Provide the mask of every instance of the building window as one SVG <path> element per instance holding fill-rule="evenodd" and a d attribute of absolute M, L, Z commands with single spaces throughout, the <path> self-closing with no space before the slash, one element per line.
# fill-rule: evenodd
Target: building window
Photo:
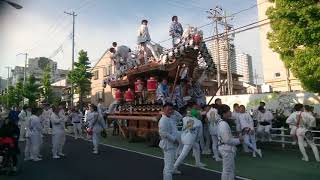
<path fill-rule="evenodd" d="M 97 91 L 95 95 L 97 103 L 101 98 L 102 102 L 104 102 L 104 98 L 103 95 L 104 95 L 103 91 L 99 91 L 98 93 Z"/>
<path fill-rule="evenodd" d="M 278 72 L 274 74 L 275 79 L 276 78 L 280 78 L 281 77 L 281 73 L 279 72 Z"/>
<path fill-rule="evenodd" d="M 103 69 L 104 75 L 104 77 L 106 77 L 110 75 L 110 72 L 111 68 L 110 67 L 112 66 L 107 66 Z"/>
<path fill-rule="evenodd" d="M 94 81 L 95 79 L 96 81 L 99 77 L 98 74 L 99 76 L 99 71 L 97 70 L 93 72 Z"/>

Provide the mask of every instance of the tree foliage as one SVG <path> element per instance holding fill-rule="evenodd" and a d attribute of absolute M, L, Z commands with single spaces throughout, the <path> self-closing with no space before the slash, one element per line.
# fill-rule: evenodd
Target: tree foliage
<path fill-rule="evenodd" d="M 74 70 L 70 71 L 68 75 L 68 81 L 72 83 L 75 89 L 75 92 L 80 94 L 79 95 L 80 106 L 82 106 L 83 102 L 83 97 L 89 93 L 91 89 L 91 82 L 92 74 L 90 71 L 90 65 L 89 67 L 90 62 L 86 52 L 83 50 L 82 49 L 79 53 L 79 55 L 78 62 L 73 65 L 75 66 Z"/>
<path fill-rule="evenodd" d="M 53 103 L 54 99 L 53 94 L 53 90 L 51 86 L 51 80 L 50 67 L 48 66 L 46 66 L 44 70 L 44 72 L 43 77 L 41 82 L 42 84 L 41 94 L 43 97 L 45 102 L 51 104 Z"/>
<path fill-rule="evenodd" d="M 320 45 L 319 47 L 320 39 L 320 5 L 319 0 L 272 0 L 274 7 L 270 7 L 267 11 L 267 15 L 270 19 L 272 31 L 268 33 L 268 38 L 270 42 L 270 47 L 276 52 L 280 54 L 280 56 L 286 67 L 290 69 L 295 77 L 299 79 L 305 89 L 316 92 L 320 92 Z"/>
<path fill-rule="evenodd" d="M 39 85 L 36 84 L 36 80 L 34 75 L 30 75 L 27 82 L 26 82 L 24 90 L 24 95 L 29 101 L 29 106 L 36 106 L 36 101 L 39 97 Z"/>

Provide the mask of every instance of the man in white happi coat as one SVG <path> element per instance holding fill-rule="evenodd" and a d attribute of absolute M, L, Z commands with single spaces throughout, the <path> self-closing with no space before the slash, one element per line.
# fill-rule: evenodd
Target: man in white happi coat
<path fill-rule="evenodd" d="M 43 133 L 46 134 L 50 134 L 50 118 L 52 111 L 51 107 L 50 109 L 46 106 L 45 106 L 42 113 L 41 117 L 42 119 Z"/>
<path fill-rule="evenodd" d="M 25 141 L 26 125 L 27 120 L 31 117 L 31 111 L 30 107 L 29 107 L 25 105 L 23 108 L 23 110 L 19 113 L 18 118 L 19 116 L 19 123 L 18 121 L 20 128 L 20 134 L 19 141 Z"/>
<path fill-rule="evenodd" d="M 316 145 L 314 142 L 313 136 L 311 130 L 312 127 L 315 127 L 316 123 L 314 122 L 316 121 L 312 114 L 308 112 L 302 112 L 298 115 L 296 124 L 297 128 L 296 133 L 298 141 L 299 148 L 301 153 L 303 157 L 302 160 L 305 161 L 309 161 L 309 159 L 307 153 L 306 154 L 304 143 L 305 145 L 305 141 L 309 144 L 312 149 L 313 152 L 316 160 L 318 162 L 320 162 L 319 153 Z"/>
<path fill-rule="evenodd" d="M 304 108 L 303 104 L 295 104 L 294 109 L 295 111 L 291 114 L 290 115 L 287 119 L 286 122 L 289 126 L 290 130 L 290 136 L 291 136 L 293 140 L 292 144 L 295 145 L 297 144 L 297 137 L 296 132 L 297 128 L 296 123 L 297 125 L 297 120 L 300 115 L 304 110 Z"/>
<path fill-rule="evenodd" d="M 252 119 L 250 114 L 246 112 L 245 106 L 244 105 L 240 105 L 239 109 L 240 111 L 238 118 L 239 126 L 241 133 L 240 135 L 242 135 L 244 140 L 244 144 L 245 144 L 251 149 L 253 153 L 252 156 L 255 157 L 257 153 L 261 158 L 262 156 L 261 149 L 257 149 L 256 144 L 255 132 L 254 128 L 254 124 L 253 119 Z"/>
<path fill-rule="evenodd" d="M 39 157 L 41 157 L 40 152 L 40 147 L 42 143 L 42 131 L 43 127 L 42 127 L 40 118 L 38 117 L 41 115 L 42 111 L 41 109 L 35 108 L 32 111 L 32 116 L 30 117 L 30 121 L 31 139 L 31 159 L 34 161 L 38 161 L 43 160 Z"/>
<path fill-rule="evenodd" d="M 147 51 L 147 47 L 151 52 L 156 61 L 159 61 L 159 56 L 161 56 L 157 53 L 155 47 L 154 49 L 154 45 L 151 44 L 151 40 L 150 35 L 148 29 L 148 25 L 147 27 L 148 21 L 146 20 L 142 20 L 141 23 L 140 28 L 139 26 L 138 33 L 137 42 L 140 46 L 144 52 L 144 59 L 145 63 L 148 63 Z"/>
<path fill-rule="evenodd" d="M 72 109 L 70 114 L 69 116 L 71 117 L 71 121 L 73 125 L 73 127 L 75 139 L 78 139 L 79 135 L 81 138 L 82 134 L 82 128 L 81 130 L 82 124 L 82 120 L 83 116 L 78 107 Z"/>
<path fill-rule="evenodd" d="M 178 142 L 178 138 L 176 132 L 176 128 L 172 122 L 173 120 L 170 118 L 173 112 L 173 105 L 170 103 L 166 103 L 163 107 L 163 113 L 161 118 L 158 124 L 159 128 L 159 134 L 161 139 L 159 145 L 159 147 L 163 150 L 164 158 L 164 159 L 163 180 L 172 180 L 172 176 L 174 171 L 174 160 L 176 152 Z"/>
<path fill-rule="evenodd" d="M 264 108 L 265 107 L 260 106 L 258 109 L 259 113 L 258 111 L 257 119 L 258 123 L 257 136 L 261 138 L 259 139 L 263 142 L 267 140 L 270 141 L 271 141 L 271 135 L 270 131 L 272 127 L 272 121 L 274 117 L 273 117 L 272 113 Z"/>
<path fill-rule="evenodd" d="M 218 143 L 217 126 L 217 120 L 218 116 L 219 116 L 217 111 L 218 105 L 214 104 L 210 106 L 208 106 L 205 108 L 206 114 L 207 120 L 208 118 L 209 127 L 209 131 L 211 136 L 212 144 L 212 150 L 214 155 L 213 158 L 214 159 L 217 161 L 221 161 L 222 160 L 219 154 L 218 147 Z"/>
<path fill-rule="evenodd" d="M 191 116 L 186 116 L 183 120 L 183 127 L 181 135 L 181 139 L 183 146 L 182 152 L 176 161 L 174 165 L 174 172 L 178 174 L 182 173 L 178 170 L 178 167 L 182 164 L 184 160 L 187 156 L 191 149 L 193 149 L 193 153 L 195 158 L 196 164 L 196 166 L 201 168 L 206 166 L 205 164 L 201 163 L 200 158 L 200 145 L 199 145 L 201 133 L 202 123 L 197 117 L 199 117 L 199 111 L 195 109 L 191 109 L 191 113 L 190 111 Z"/>
<path fill-rule="evenodd" d="M 50 119 L 52 126 L 52 151 L 53 157 L 54 159 L 58 159 L 62 156 L 65 156 L 62 151 L 63 151 L 63 147 L 65 142 L 65 130 L 64 125 L 65 127 L 66 118 L 64 114 L 59 108 L 53 108 L 53 112 L 50 117 Z"/>
<path fill-rule="evenodd" d="M 218 136 L 219 142 L 218 147 L 219 151 L 222 156 L 222 162 L 223 168 L 221 178 L 221 180 L 234 180 L 235 176 L 235 166 L 236 146 L 242 142 L 244 142 L 243 141 L 242 137 L 238 138 L 234 138 L 232 135 L 230 127 L 228 123 L 228 122 L 232 115 L 229 106 L 222 104 L 224 105 L 220 105 L 218 109 L 218 113 L 221 117 L 218 117 Z"/>

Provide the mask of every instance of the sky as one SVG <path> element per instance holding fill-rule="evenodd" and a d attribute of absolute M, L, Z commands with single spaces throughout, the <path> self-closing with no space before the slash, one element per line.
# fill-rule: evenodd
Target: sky
<path fill-rule="evenodd" d="M 112 42 L 116 41 L 120 45 L 126 45 L 134 49 L 136 46 L 136 33 L 142 19 L 147 19 L 152 41 L 159 42 L 169 38 L 168 29 L 173 15 L 177 15 L 181 24 L 185 27 L 186 25 L 199 26 L 210 23 L 206 11 L 218 5 L 222 7 L 228 15 L 234 13 L 252 6 L 256 4 L 256 0 L 54 0 L 10 0 L 24 6 L 19 11 L 0 1 L 0 76 L 7 77 L 7 73 L 6 66 L 14 67 L 15 65 L 24 66 L 24 56 L 16 54 L 28 52 L 29 58 L 38 57 L 52 57 L 53 60 L 58 62 L 58 68 L 67 69 L 71 69 L 71 53 L 72 16 L 65 14 L 64 11 L 70 12 L 74 11 L 77 15 L 75 21 L 75 45 L 76 57 L 78 52 L 82 49 L 88 52 L 89 58 L 93 64 L 97 61 L 110 46 Z M 253 58 L 253 66 L 260 77 L 262 76 L 260 47 L 259 36 L 259 29 L 252 30 L 236 34 L 234 42 L 236 47 L 236 51 L 250 54 Z M 229 22 L 237 27 L 257 21 L 258 17 L 257 6 L 251 9 L 238 14 Z M 213 34 L 213 27 L 210 25 L 203 28 L 204 36 L 207 37 Z M 160 44 L 165 47 L 171 47 L 170 40 Z"/>

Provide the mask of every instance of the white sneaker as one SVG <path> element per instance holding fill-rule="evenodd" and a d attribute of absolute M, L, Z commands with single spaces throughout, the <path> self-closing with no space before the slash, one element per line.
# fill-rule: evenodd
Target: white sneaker
<path fill-rule="evenodd" d="M 60 156 L 55 155 L 54 154 L 53 159 L 60 159 Z"/>
<path fill-rule="evenodd" d="M 206 164 L 199 162 L 201 163 L 199 163 L 195 165 L 196 167 L 201 168 L 206 167 Z"/>
<path fill-rule="evenodd" d="M 67 156 L 65 154 L 61 153 L 57 154 L 61 157 L 61 156 L 63 157 Z"/>
<path fill-rule="evenodd" d="M 258 148 L 257 153 L 260 157 L 261 159 L 262 157 L 262 152 L 260 148 L 259 150 Z"/>
<path fill-rule="evenodd" d="M 93 154 L 98 154 L 98 152 L 99 151 L 95 150 L 94 149 Z"/>
<path fill-rule="evenodd" d="M 32 159 L 32 161 L 37 162 L 37 161 L 41 161 L 43 159 L 39 158 L 36 158 Z"/>
<path fill-rule="evenodd" d="M 256 158 L 256 154 L 257 153 L 253 152 L 252 157 Z"/>
<path fill-rule="evenodd" d="M 302 159 L 302 160 L 308 162 L 309 161 L 307 157 L 307 159 L 303 158 Z"/>
<path fill-rule="evenodd" d="M 174 169 L 173 174 L 179 175 L 183 173 L 177 169 Z"/>
<path fill-rule="evenodd" d="M 30 161 L 32 159 L 30 158 L 24 158 L 24 161 Z"/>

